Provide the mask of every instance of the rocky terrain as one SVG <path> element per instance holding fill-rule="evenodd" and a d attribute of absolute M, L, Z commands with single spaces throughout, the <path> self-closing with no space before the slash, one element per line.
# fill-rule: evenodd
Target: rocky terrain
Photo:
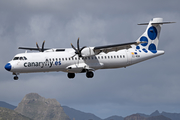
<path fill-rule="evenodd" d="M 0 120 L 33 120 L 29 118 L 18 113 L 13 110 L 7 108 L 1 107 L 0 108 Z"/>
<path fill-rule="evenodd" d="M 64 113 L 63 109 L 58 101 L 54 99 L 47 99 L 43 97 L 42 97 L 36 93 L 29 93 L 24 97 L 15 110 L 17 112 L 23 115 L 33 119 L 36 120 L 70 120 L 68 116 Z"/>

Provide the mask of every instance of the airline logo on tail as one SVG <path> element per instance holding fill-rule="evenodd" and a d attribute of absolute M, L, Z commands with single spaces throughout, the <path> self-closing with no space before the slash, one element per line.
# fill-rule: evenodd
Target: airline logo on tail
<path fill-rule="evenodd" d="M 173 22 L 163 22 L 163 18 L 153 18 L 149 23 L 145 23 L 139 24 L 137 25 L 148 25 L 148 26 L 146 30 L 140 37 L 137 41 L 138 42 L 145 42 L 139 45 L 135 47 L 137 48 L 135 49 L 140 50 L 140 49 L 142 50 L 146 53 L 148 53 L 148 51 L 149 51 L 153 53 L 157 53 L 157 50 L 159 41 L 159 37 L 161 29 L 161 25 L 164 24 L 168 24 Z"/>

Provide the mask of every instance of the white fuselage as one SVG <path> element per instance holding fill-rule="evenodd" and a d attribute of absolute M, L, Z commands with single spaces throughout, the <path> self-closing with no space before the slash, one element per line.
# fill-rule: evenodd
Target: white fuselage
<path fill-rule="evenodd" d="M 79 37 L 77 40 L 77 47 L 76 49 L 72 43 L 71 46 L 73 48 L 61 49 L 45 49 L 44 46 L 45 40 L 42 44 L 42 48 L 41 49 L 36 42 L 36 48 L 23 47 L 19 47 L 19 49 L 31 50 L 35 50 L 40 51 L 35 53 L 25 53 L 17 54 L 10 62 L 5 65 L 5 69 L 8 71 L 13 72 L 14 80 L 18 80 L 18 73 L 44 72 L 59 71 L 67 72 L 68 78 L 75 78 L 75 73 L 79 73 L 86 72 L 86 77 L 91 79 L 94 75 L 93 71 L 100 69 L 106 69 L 119 68 L 129 66 L 152 58 L 160 55 L 164 54 L 164 51 L 158 50 L 159 36 L 160 36 L 161 26 L 164 24 L 175 23 L 173 22 L 164 22 L 162 18 L 152 18 L 149 23 L 143 23 L 138 25 L 147 25 L 145 32 L 134 42 L 119 44 L 107 45 L 91 47 L 87 47 L 85 46 L 81 48 L 79 45 Z"/>
<path fill-rule="evenodd" d="M 82 57 L 79 58 L 77 55 L 73 57 L 74 51 L 73 49 L 65 49 L 65 51 L 56 52 L 50 51 L 30 53 L 24 53 L 18 54 L 14 57 L 19 57 L 26 58 L 28 59 L 22 59 L 12 60 L 9 62 L 11 65 L 11 69 L 10 71 L 16 74 L 21 73 L 42 72 L 61 71 L 71 73 L 77 73 L 86 72 L 82 70 L 88 70 L 92 71 L 100 69 L 104 69 L 119 68 L 129 66 L 136 63 L 155 57 L 164 54 L 164 51 L 158 51 L 155 54 L 150 51 L 137 50 L 130 48 L 131 49 L 126 49 L 120 50 L 116 52 L 115 51 L 107 53 L 101 52 L 100 54 L 92 56 Z"/>

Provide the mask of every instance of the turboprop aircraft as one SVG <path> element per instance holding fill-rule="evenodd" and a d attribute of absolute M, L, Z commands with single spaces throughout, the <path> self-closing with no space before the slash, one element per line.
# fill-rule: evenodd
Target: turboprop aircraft
<path fill-rule="evenodd" d="M 68 78 L 74 78 L 76 73 L 86 73 L 87 78 L 92 78 L 94 75 L 93 71 L 101 69 L 109 69 L 126 67 L 164 54 L 164 50 L 158 50 L 158 46 L 161 27 L 164 24 L 175 23 L 173 22 L 164 22 L 162 18 L 152 18 L 149 23 L 143 23 L 138 25 L 148 25 L 144 33 L 134 42 L 127 43 L 102 46 L 89 47 L 85 46 L 80 49 L 79 42 L 79 37 L 77 43 L 77 48 L 71 44 L 71 48 L 60 49 L 52 48 L 48 49 L 44 47 L 45 40 L 40 48 L 36 42 L 37 48 L 19 47 L 19 49 L 31 50 L 35 50 L 40 52 L 27 52 L 18 54 L 14 56 L 14 58 L 5 65 L 5 70 L 12 72 L 14 76 L 14 80 L 18 80 L 18 75 L 21 73 L 47 72 L 58 71 L 67 72 Z"/>

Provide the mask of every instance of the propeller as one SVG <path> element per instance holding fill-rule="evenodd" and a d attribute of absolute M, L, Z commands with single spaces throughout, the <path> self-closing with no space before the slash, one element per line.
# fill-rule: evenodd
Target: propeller
<path fill-rule="evenodd" d="M 81 51 L 85 48 L 87 47 L 85 46 L 80 49 L 79 42 L 79 37 L 77 40 L 77 48 L 74 47 L 72 43 L 71 44 L 72 47 L 75 51 L 75 55 L 72 56 L 72 58 L 77 55 L 79 56 L 77 57 L 82 57 Z"/>
<path fill-rule="evenodd" d="M 36 41 L 36 45 L 39 50 L 39 52 L 44 52 L 44 47 L 45 41 L 43 41 L 42 46 L 42 48 L 39 48 L 38 43 Z"/>

